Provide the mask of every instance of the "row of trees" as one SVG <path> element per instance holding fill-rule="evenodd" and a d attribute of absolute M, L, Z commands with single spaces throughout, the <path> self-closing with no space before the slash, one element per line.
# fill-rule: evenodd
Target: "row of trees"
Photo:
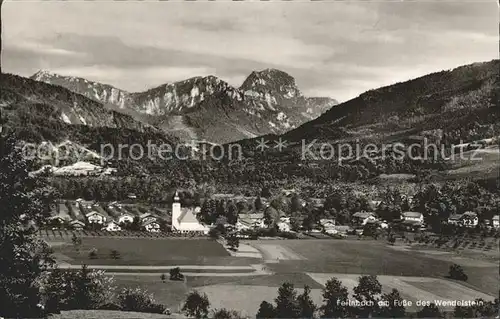
<path fill-rule="evenodd" d="M 275 299 L 275 304 L 265 301 L 261 302 L 256 318 L 314 318 L 318 316 L 322 318 L 368 318 L 372 317 L 387 318 L 404 318 L 410 315 L 405 307 L 406 303 L 396 288 L 389 293 L 382 293 L 382 287 L 376 276 L 360 276 L 357 285 L 353 290 L 354 294 L 354 300 L 349 301 L 349 293 L 347 288 L 335 277 L 327 281 L 322 293 L 323 303 L 319 308 L 310 297 L 310 288 L 306 286 L 300 295 L 291 283 L 284 283 L 278 290 L 278 295 Z M 499 302 L 497 298 L 494 302 L 477 299 L 473 306 L 457 306 L 454 310 L 454 316 L 459 318 L 490 317 L 498 314 L 499 308 Z M 434 303 L 428 303 L 415 314 L 419 318 L 440 318 L 445 316 Z"/>

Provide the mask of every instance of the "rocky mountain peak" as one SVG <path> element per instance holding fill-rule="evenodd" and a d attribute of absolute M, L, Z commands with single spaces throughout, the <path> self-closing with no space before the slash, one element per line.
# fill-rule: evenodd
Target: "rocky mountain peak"
<path fill-rule="evenodd" d="M 297 86 L 294 78 L 285 72 L 273 68 L 260 71 L 253 71 L 241 85 L 240 90 L 243 91 L 246 96 L 257 97 L 263 99 L 268 100 L 273 104 L 281 103 L 284 100 L 302 98 L 302 94 Z"/>

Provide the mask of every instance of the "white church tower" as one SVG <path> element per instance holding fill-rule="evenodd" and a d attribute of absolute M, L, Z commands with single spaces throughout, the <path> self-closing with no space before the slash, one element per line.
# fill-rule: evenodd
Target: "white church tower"
<path fill-rule="evenodd" d="M 172 205 L 172 229 L 173 231 L 178 230 L 180 229 L 179 220 L 179 219 L 181 215 L 181 205 L 179 196 L 177 191 L 176 190 L 174 197 Z"/>

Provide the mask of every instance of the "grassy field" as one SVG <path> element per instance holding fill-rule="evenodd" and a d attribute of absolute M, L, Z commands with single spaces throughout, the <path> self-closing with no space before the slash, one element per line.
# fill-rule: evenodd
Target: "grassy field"
<path fill-rule="evenodd" d="M 312 288 L 311 296 L 318 305 L 322 303 L 321 292 L 324 282 L 334 276 L 339 278 L 350 289 L 356 285 L 359 275 L 377 274 L 385 292 L 396 287 L 406 299 L 472 299 L 498 295 L 498 255 L 494 258 L 484 258 L 480 255 L 437 251 L 431 249 L 423 250 L 407 249 L 402 246 L 388 246 L 385 241 L 347 239 L 343 240 L 261 240 L 244 242 L 262 251 L 263 259 L 230 256 L 224 248 L 216 242 L 206 239 L 170 239 L 84 238 L 79 252 L 70 244 L 56 244 L 52 247 L 70 263 L 90 262 L 95 265 L 113 264 L 122 265 L 178 265 L 235 266 L 264 263 L 266 268 L 273 271 L 273 275 L 247 276 L 188 276 L 185 282 L 162 282 L 159 275 L 130 274 L 114 276 L 118 287 L 142 287 L 153 293 L 158 301 L 176 312 L 182 304 L 188 291 L 195 289 L 208 294 L 213 309 L 222 307 L 237 309 L 250 316 L 254 316 L 262 300 L 272 301 L 276 296 L 278 287 L 284 282 L 291 282 L 300 290 L 305 284 Z M 470 279 L 465 283 L 446 279 L 449 268 L 454 262 L 462 265 Z M 98 259 L 88 260 L 88 251 L 95 247 L 98 252 Z M 121 253 L 121 259 L 114 260 L 108 255 L 113 248 Z M 226 270 L 233 273 L 238 271 Z"/>
<path fill-rule="evenodd" d="M 278 273 L 295 273 L 302 272 L 325 273 L 368 274 L 402 276 L 434 277 L 443 278 L 447 275 L 450 265 L 457 263 L 462 265 L 469 277 L 468 284 L 478 290 L 487 293 L 497 295 L 499 278 L 498 265 L 493 263 L 489 266 L 482 263 L 478 268 L 464 258 L 460 259 L 453 259 L 451 254 L 448 260 L 444 257 L 437 259 L 423 252 L 415 251 L 400 251 L 390 248 L 384 241 L 332 240 L 283 240 L 281 241 L 266 241 L 262 244 L 269 245 L 274 243 L 305 258 L 305 260 L 287 260 L 283 262 L 267 265 L 274 271 Z M 262 243 L 257 241 L 253 244 L 257 247 Z"/>
<path fill-rule="evenodd" d="M 231 257 L 227 251 L 218 243 L 212 240 L 202 238 L 198 239 L 155 239 L 155 240 L 135 238 L 82 238 L 82 244 L 78 250 L 70 243 L 53 243 L 52 247 L 55 253 L 67 262 L 73 264 L 126 265 L 177 265 L 182 264 L 205 265 L 248 265 L 252 260 L 252 258 L 241 258 Z M 97 252 L 97 258 L 91 260 L 88 253 L 95 248 Z M 111 250 L 116 250 L 120 255 L 120 259 L 113 259 L 111 256 Z"/>

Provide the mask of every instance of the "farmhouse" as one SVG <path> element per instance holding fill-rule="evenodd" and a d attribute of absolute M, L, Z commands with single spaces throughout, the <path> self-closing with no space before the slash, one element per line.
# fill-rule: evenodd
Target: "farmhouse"
<path fill-rule="evenodd" d="M 424 217 L 422 213 L 418 212 L 403 212 L 401 215 L 401 220 L 402 218 L 403 222 L 417 222 L 422 224 L 424 221 Z"/>
<path fill-rule="evenodd" d="M 319 223 L 325 232 L 330 233 L 334 231 L 335 225 L 335 220 L 333 219 L 320 219 Z"/>
<path fill-rule="evenodd" d="M 145 213 L 141 215 L 140 216 L 140 220 L 144 223 L 148 222 L 149 221 L 157 221 L 157 216 L 151 213 Z"/>
<path fill-rule="evenodd" d="M 151 232 L 160 232 L 160 226 L 158 222 L 154 220 L 150 220 L 144 223 L 143 222 L 143 227 L 144 227 L 146 231 Z"/>
<path fill-rule="evenodd" d="M 500 228 L 500 224 L 499 215 L 495 215 L 494 217 L 493 215 L 492 222 L 492 226 L 495 228 Z"/>
<path fill-rule="evenodd" d="M 175 231 L 183 233 L 186 232 L 201 232 L 208 235 L 209 228 L 205 225 L 200 223 L 197 219 L 194 210 L 190 208 L 182 208 L 180 203 L 180 199 L 176 191 L 174 198 L 172 206 L 172 231 Z"/>
<path fill-rule="evenodd" d="M 122 213 L 118 218 L 118 222 L 119 224 L 126 223 L 132 223 L 134 218 L 134 215 L 130 213 L 126 212 L 127 213 Z"/>
<path fill-rule="evenodd" d="M 92 223 L 103 224 L 106 222 L 106 216 L 102 213 L 99 212 L 95 210 L 93 210 L 85 215 L 88 223 Z"/>
<path fill-rule="evenodd" d="M 279 231 L 284 232 L 290 232 L 291 228 L 290 223 L 290 218 L 288 217 L 280 217 L 280 219 L 277 224 Z"/>
<path fill-rule="evenodd" d="M 121 228 L 118 224 L 118 223 L 114 221 L 110 221 L 106 226 L 104 229 L 104 230 L 111 231 L 120 231 L 121 229 Z"/>
<path fill-rule="evenodd" d="M 358 212 L 354 214 L 353 215 L 353 221 L 358 224 L 363 225 L 364 225 L 369 221 L 376 221 L 377 219 L 376 215 L 374 213 L 370 212 Z"/>
<path fill-rule="evenodd" d="M 478 222 L 479 222 L 477 214 L 471 211 L 469 211 L 462 214 L 454 214 L 450 215 L 448 219 L 448 223 L 454 225 L 459 225 L 467 227 L 473 227 L 477 226 Z"/>
<path fill-rule="evenodd" d="M 79 220 L 71 220 L 73 221 L 69 222 L 70 227 L 76 230 L 80 230 L 84 228 L 85 227 L 85 223 Z"/>
<path fill-rule="evenodd" d="M 249 213 L 245 214 L 238 214 L 238 221 L 241 225 L 245 225 L 242 227 L 257 228 L 263 228 L 265 227 L 264 220 L 264 214 L 262 213 Z M 238 228 L 238 223 L 237 226 Z"/>
<path fill-rule="evenodd" d="M 467 227 L 473 227 L 477 226 L 479 221 L 478 217 L 476 213 L 471 211 L 467 211 L 462 215 L 463 225 Z"/>

